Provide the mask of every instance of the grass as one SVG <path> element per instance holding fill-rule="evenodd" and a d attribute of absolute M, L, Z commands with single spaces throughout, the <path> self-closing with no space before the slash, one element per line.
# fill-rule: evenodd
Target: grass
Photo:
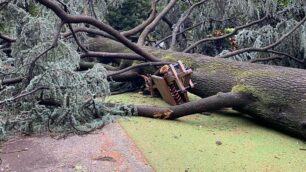
<path fill-rule="evenodd" d="M 202 115 L 194 115 L 181 118 L 175 121 L 169 121 L 136 117 L 129 118 L 128 120 L 120 120 L 120 124 L 134 141 L 147 159 L 150 165 L 157 171 L 236 171 L 283 171 L 306 172 L 306 151 L 300 150 L 302 148 L 306 148 L 305 142 L 259 125 L 240 114 L 232 111 L 220 112 L 218 114 Z M 146 96 L 136 93 L 129 93 L 121 95 L 111 96 L 108 100 L 114 102 L 168 106 L 166 103 L 159 99 Z M 198 98 L 192 97 L 193 101 Z"/>

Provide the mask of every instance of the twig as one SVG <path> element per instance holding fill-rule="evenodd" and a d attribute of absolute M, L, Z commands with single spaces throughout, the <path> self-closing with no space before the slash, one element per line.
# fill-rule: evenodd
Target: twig
<path fill-rule="evenodd" d="M 58 40 L 60 36 L 60 32 L 62 27 L 63 27 L 64 23 L 62 22 L 61 22 L 58 27 L 57 31 L 54 37 L 52 45 L 47 49 L 43 52 L 34 58 L 34 59 L 31 63 L 29 69 L 28 75 L 27 79 L 28 77 L 28 82 L 30 82 L 30 80 L 33 76 L 33 72 L 35 65 L 36 62 L 44 55 L 57 46 Z"/>
<path fill-rule="evenodd" d="M 88 0 L 88 4 L 91 10 L 91 14 L 94 18 L 98 19 L 98 18 L 95 11 L 94 7 L 93 0 Z"/>
<path fill-rule="evenodd" d="M 15 101 L 19 99 L 27 96 L 36 92 L 40 90 L 47 89 L 49 88 L 46 87 L 39 87 L 29 92 L 24 93 L 16 96 L 12 98 L 8 99 L 5 100 L 0 102 L 0 106 L 1 105 L 9 101 Z"/>
<path fill-rule="evenodd" d="M 81 49 L 82 50 L 85 52 L 89 52 L 88 51 L 80 42 L 73 29 L 71 24 L 69 23 L 68 22 L 68 27 L 71 32 L 73 37 L 77 44 Z"/>

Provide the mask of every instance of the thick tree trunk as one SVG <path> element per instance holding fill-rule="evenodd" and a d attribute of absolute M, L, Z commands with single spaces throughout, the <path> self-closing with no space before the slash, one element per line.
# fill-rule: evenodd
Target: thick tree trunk
<path fill-rule="evenodd" d="M 178 52 L 166 51 L 149 47 L 142 47 L 148 52 L 154 55 L 164 61 L 173 61 L 182 60 L 188 66 L 192 68 L 194 72 L 192 76 L 192 80 L 196 84 L 194 88 L 189 91 L 203 98 L 215 95 L 221 92 L 225 93 L 230 92 L 247 94 L 251 96 L 253 101 L 249 102 L 246 106 L 242 106 L 234 107 L 236 110 L 250 114 L 254 117 L 278 126 L 279 128 L 299 135 L 306 139 L 306 71 L 298 69 L 265 65 L 241 62 L 234 61 L 195 54 L 189 54 Z M 90 46 L 93 50 L 108 51 L 108 47 L 117 52 L 129 52 L 125 47 L 119 44 L 99 38 L 90 41 Z"/>

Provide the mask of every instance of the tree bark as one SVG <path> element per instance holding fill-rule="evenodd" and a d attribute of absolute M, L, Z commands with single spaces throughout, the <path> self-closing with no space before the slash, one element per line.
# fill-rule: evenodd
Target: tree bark
<path fill-rule="evenodd" d="M 245 106 L 252 101 L 246 94 L 234 93 L 221 93 L 216 95 L 205 98 L 195 102 L 190 102 L 174 106 L 167 108 L 148 106 L 136 105 L 138 115 L 140 116 L 153 118 L 170 119 L 174 119 L 193 114 L 201 112 L 214 111 L 222 109 L 222 108 L 241 107 Z"/>
<path fill-rule="evenodd" d="M 141 47 L 143 49 L 164 61 L 171 61 L 175 62 L 180 60 L 193 69 L 192 79 L 196 86 L 189 91 L 203 98 L 213 96 L 221 92 L 226 93 L 230 92 L 247 95 L 253 99 L 244 106 L 234 106 L 233 108 L 241 112 L 246 113 L 256 118 L 277 126 L 280 130 L 285 130 L 306 138 L 306 71 L 304 70 L 282 67 L 241 62 L 217 58 L 196 54 L 191 54 L 155 49 L 151 47 Z M 96 51 L 108 51 L 106 47 L 116 47 L 117 52 L 127 52 L 127 48 L 113 41 L 100 38 L 95 38 L 89 42 L 89 47 Z M 107 44 L 107 46 L 102 45 Z"/>

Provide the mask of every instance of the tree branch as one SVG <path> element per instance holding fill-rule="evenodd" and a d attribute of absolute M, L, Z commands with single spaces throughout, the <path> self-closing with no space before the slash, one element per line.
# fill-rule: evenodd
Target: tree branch
<path fill-rule="evenodd" d="M 153 61 L 155 62 L 160 60 L 148 53 L 136 45 L 131 42 L 125 37 L 123 36 L 117 31 L 110 26 L 103 23 L 92 17 L 80 15 L 75 16 L 68 14 L 60 7 L 54 2 L 49 0 L 36 0 L 40 3 L 46 7 L 52 10 L 63 22 L 68 23 L 84 23 L 95 26 L 96 27 L 106 32 L 112 36 L 117 40 L 136 53 L 142 56 L 148 60 L 149 61 Z"/>
<path fill-rule="evenodd" d="M 214 41 L 227 38 L 236 34 L 238 31 L 248 27 L 252 26 L 256 24 L 258 24 L 269 18 L 269 16 L 268 15 L 263 18 L 253 22 L 247 24 L 242 26 L 236 27 L 233 32 L 230 33 L 222 36 L 216 37 L 214 37 L 202 39 L 196 42 L 184 50 L 183 52 L 187 53 L 188 52 L 196 47 L 200 44 L 205 43 L 203 42 Z"/>
<path fill-rule="evenodd" d="M 61 22 L 58 27 L 51 46 L 43 52 L 34 58 L 32 62 L 30 63 L 29 70 L 27 78 L 28 78 L 28 82 L 30 82 L 30 80 L 33 76 L 33 71 L 36 63 L 39 59 L 57 46 L 58 40 L 60 36 L 60 32 L 62 27 L 63 27 L 64 23 L 62 22 Z"/>
<path fill-rule="evenodd" d="M 80 49 L 81 47 L 81 50 L 85 52 L 85 53 L 89 51 L 81 44 L 81 43 L 77 37 L 75 33 L 71 24 L 69 22 L 68 24 L 69 30 L 70 30 L 74 39 L 79 47 Z"/>
<path fill-rule="evenodd" d="M 0 83 L 2 85 L 9 85 L 18 83 L 23 82 L 21 81 L 25 78 L 21 77 L 17 77 L 15 78 L 3 79 Z"/>
<path fill-rule="evenodd" d="M 172 33 L 172 38 L 171 42 L 170 47 L 171 50 L 175 50 L 176 40 L 176 38 L 178 34 L 180 27 L 182 24 L 188 17 L 194 9 L 198 6 L 199 6 L 205 2 L 209 0 L 203 0 L 199 2 L 194 4 L 185 12 L 184 13 L 179 19 L 177 23 L 176 23 Z"/>
<path fill-rule="evenodd" d="M 113 72 L 107 75 L 109 77 L 115 76 L 116 75 L 121 74 L 134 69 L 146 67 L 151 66 L 159 66 L 169 64 L 171 64 L 171 62 L 149 62 L 145 63 L 142 63 L 137 65 L 131 66 L 121 70 Z"/>
<path fill-rule="evenodd" d="M 16 39 L 15 38 L 11 38 L 8 36 L 4 35 L 0 33 L 0 39 L 3 39 L 4 41 L 12 43 L 12 42 L 16 42 Z"/>
<path fill-rule="evenodd" d="M 23 93 L 9 99 L 7 99 L 3 101 L 0 102 L 0 106 L 1 105 L 9 101 L 15 101 L 21 98 L 25 97 L 38 91 L 44 89 L 49 89 L 46 87 L 39 87 L 29 92 Z"/>
<path fill-rule="evenodd" d="M 88 52 L 81 54 L 81 58 L 89 57 L 102 58 L 107 58 L 120 59 L 133 60 L 146 61 L 146 59 L 141 56 L 137 55 L 138 54 L 128 53 L 114 53 L 102 52 L 98 52 L 88 51 Z"/>
<path fill-rule="evenodd" d="M 152 23 L 156 16 L 157 12 L 156 7 L 156 3 L 157 5 L 158 0 L 151 0 L 151 13 L 148 19 L 139 25 L 134 28 L 127 31 L 125 31 L 121 32 L 121 34 L 127 37 L 128 37 L 135 34 L 139 32 L 149 25 L 151 23 Z"/>
<path fill-rule="evenodd" d="M 269 50 L 275 47 L 281 43 L 284 40 L 297 30 L 306 20 L 306 15 L 298 24 L 287 33 L 280 38 L 280 39 L 273 43 L 264 47 L 260 48 L 246 48 L 234 51 L 224 55 L 220 56 L 217 57 L 221 58 L 227 58 L 240 54 L 248 52 L 269 52 Z M 275 51 L 270 51 L 270 52 L 275 53 Z"/>
<path fill-rule="evenodd" d="M 139 25 L 130 30 L 121 32 L 121 35 L 128 37 L 137 33 L 141 31 L 142 30 L 154 20 L 156 16 L 157 11 L 156 10 L 156 5 L 158 1 L 159 0 L 151 0 L 151 12 L 149 18 L 145 21 Z M 78 28 L 74 28 L 74 31 L 75 33 L 80 32 L 85 32 L 93 34 L 98 35 L 109 38 L 115 40 L 114 37 L 113 37 L 108 34 L 107 34 L 104 32 L 97 30 L 84 27 L 80 27 Z M 63 34 L 64 37 L 67 37 L 71 35 L 72 33 L 71 31 Z"/>
<path fill-rule="evenodd" d="M 81 32 L 85 32 L 90 34 L 97 35 L 108 38 L 114 40 L 115 40 L 115 38 L 108 34 L 100 30 L 92 29 L 93 28 L 81 27 L 77 27 L 79 28 L 74 28 L 74 32 L 76 33 Z M 72 36 L 72 32 L 70 31 L 67 32 L 62 34 L 62 35 L 64 38 L 68 38 L 71 34 Z"/>
<path fill-rule="evenodd" d="M 146 106 L 140 105 L 136 106 L 138 115 L 139 116 L 154 118 L 169 119 L 174 119 L 193 114 L 203 112 L 219 110 L 223 108 L 239 107 L 243 107 L 247 105 L 251 102 L 251 100 L 248 96 L 248 95 L 237 93 L 228 92 L 230 93 L 223 93 L 219 94 L 199 100 L 197 101 L 185 103 L 180 105 L 172 106 L 168 108 L 155 107 L 151 106 Z"/>
<path fill-rule="evenodd" d="M 284 59 L 282 58 L 287 57 L 299 63 L 304 63 L 305 61 L 306 60 L 302 60 L 294 57 L 286 53 L 276 51 L 272 50 L 267 50 L 266 53 L 272 53 L 277 55 L 281 55 L 282 56 L 277 56 L 265 58 L 259 58 L 250 60 L 249 62 L 253 63 L 263 61 L 267 61 L 277 59 Z"/>
<path fill-rule="evenodd" d="M 128 37 L 133 35 L 141 31 L 142 30 L 153 21 L 156 15 L 156 7 L 155 6 L 151 13 L 148 19 L 141 24 L 130 30 L 121 32 L 121 35 Z M 74 28 L 74 32 L 76 33 L 80 32 L 84 32 L 92 34 L 101 36 L 115 40 L 115 38 L 108 34 L 102 31 L 85 27 L 77 27 L 79 28 Z M 69 31 L 65 33 L 62 35 L 66 38 L 73 34 L 71 33 L 73 32 Z M 156 2 L 154 0 L 152 1 Z M 153 12 L 154 10 L 155 12 Z"/>
<path fill-rule="evenodd" d="M 167 5 L 162 11 L 162 12 L 158 14 L 158 15 L 144 30 L 141 34 L 138 40 L 137 44 L 139 45 L 143 45 L 145 44 L 145 40 L 149 33 L 153 31 L 153 30 L 157 25 L 162 18 L 164 16 L 165 16 L 176 3 L 176 0 L 171 0 Z"/>
<path fill-rule="evenodd" d="M 191 30 L 199 26 L 200 26 L 206 22 L 210 21 L 221 22 L 225 21 L 226 20 L 230 20 L 231 18 L 230 19 L 218 20 L 211 18 L 210 19 L 197 23 L 190 27 L 185 29 L 182 31 L 176 34 L 176 36 L 180 35 L 186 32 L 187 31 Z M 171 35 L 173 34 L 169 35 L 166 37 L 158 41 L 154 46 L 155 47 L 156 47 L 162 43 L 163 42 L 171 38 L 172 38 L 173 35 Z"/>

